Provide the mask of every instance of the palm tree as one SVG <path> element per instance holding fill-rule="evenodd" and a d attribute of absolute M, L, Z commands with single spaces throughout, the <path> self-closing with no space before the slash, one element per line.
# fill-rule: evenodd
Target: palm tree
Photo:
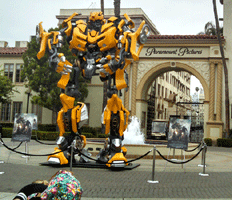
<path fill-rule="evenodd" d="M 205 25 L 204 32 L 201 32 L 197 34 L 199 35 L 217 35 L 217 29 L 215 25 L 211 22 L 207 22 Z M 219 27 L 220 36 L 221 35 L 223 35 L 223 27 Z"/>
<path fill-rule="evenodd" d="M 116 17 L 120 17 L 120 0 L 114 0 L 114 13 Z"/>
<path fill-rule="evenodd" d="M 220 30 L 218 17 L 216 4 L 216 0 L 213 0 L 213 6 L 215 19 L 216 25 L 216 29 L 217 37 L 219 42 L 220 50 L 222 58 L 225 80 L 224 78 L 225 84 L 225 118 L 225 129 L 227 133 L 227 137 L 229 136 L 230 126 L 230 117 L 229 104 L 230 106 L 229 98 L 229 94 L 228 77 L 228 69 L 226 63 L 224 52 L 224 49 L 222 43 Z M 223 2 L 222 0 L 221 2 Z"/>

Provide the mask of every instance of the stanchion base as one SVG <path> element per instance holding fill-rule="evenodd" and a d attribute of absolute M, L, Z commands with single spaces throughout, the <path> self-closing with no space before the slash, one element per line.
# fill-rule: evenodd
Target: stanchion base
<path fill-rule="evenodd" d="M 0 172 L 0 176 L 2 174 L 4 174 L 4 172 Z"/>
<path fill-rule="evenodd" d="M 199 173 L 200 176 L 209 176 L 209 174 L 207 174 Z"/>
<path fill-rule="evenodd" d="M 146 182 L 151 183 L 159 183 L 159 181 L 155 181 L 149 180 Z"/>
<path fill-rule="evenodd" d="M 23 158 L 30 158 L 30 156 L 28 156 L 24 155 L 24 156 L 21 157 Z"/>
<path fill-rule="evenodd" d="M 198 164 L 198 167 L 206 167 L 206 165 Z"/>

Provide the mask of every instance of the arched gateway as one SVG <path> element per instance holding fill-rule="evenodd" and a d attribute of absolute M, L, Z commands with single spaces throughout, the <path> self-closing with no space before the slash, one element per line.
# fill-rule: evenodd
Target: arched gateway
<path fill-rule="evenodd" d="M 185 71 L 196 77 L 201 83 L 203 87 L 205 99 L 204 100 L 204 137 L 208 137 L 214 140 L 218 138 L 222 137 L 223 128 L 222 111 L 222 94 L 223 76 L 222 63 L 217 38 L 213 36 L 198 35 L 196 36 L 159 36 L 152 36 L 140 54 L 140 61 L 132 63 L 127 71 L 130 76 L 130 87 L 129 92 L 125 93 L 125 105 L 131 112 L 131 116 L 135 115 L 141 119 L 143 112 L 147 112 L 147 98 L 148 90 L 154 80 L 161 74 L 170 71 Z"/>

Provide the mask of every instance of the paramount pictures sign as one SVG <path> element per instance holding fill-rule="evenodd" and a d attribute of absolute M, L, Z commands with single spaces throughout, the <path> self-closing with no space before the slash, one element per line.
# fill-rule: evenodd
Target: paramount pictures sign
<path fill-rule="evenodd" d="M 199 58 L 204 57 L 209 57 L 209 48 L 201 48 L 195 47 L 197 48 L 191 47 L 147 47 L 142 50 L 140 55 L 142 56 L 140 57 L 152 57 L 150 58 L 159 57 L 177 57 L 181 58 L 186 57 L 197 57 Z"/>

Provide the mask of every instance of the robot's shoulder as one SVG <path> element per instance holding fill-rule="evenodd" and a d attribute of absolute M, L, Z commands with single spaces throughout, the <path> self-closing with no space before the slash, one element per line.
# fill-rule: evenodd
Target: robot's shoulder
<path fill-rule="evenodd" d="M 77 23 L 76 24 L 79 30 L 80 28 L 81 32 L 85 32 L 87 27 L 86 21 L 85 23 L 83 20 L 79 20 L 75 22 Z"/>
<path fill-rule="evenodd" d="M 102 33 L 106 31 L 110 28 L 114 26 L 114 23 L 110 22 L 111 23 L 104 24 L 101 29 L 101 31 Z"/>

